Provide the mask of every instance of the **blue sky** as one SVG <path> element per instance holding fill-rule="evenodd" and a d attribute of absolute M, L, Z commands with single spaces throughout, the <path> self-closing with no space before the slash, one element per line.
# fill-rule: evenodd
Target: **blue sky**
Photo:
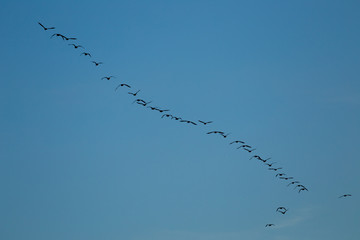
<path fill-rule="evenodd" d="M 84 239 L 180 240 L 267 239 L 274 240 L 321 239 L 358 239 L 360 235 L 358 197 L 360 193 L 358 147 L 360 131 L 360 57 L 359 1 L 350 1 L 75 1 L 2 1 L 0 9 L 1 46 L 0 131 L 0 187 L 2 191 L 0 202 L 0 238 L 9 240 Z M 272 158 L 289 175 L 293 176 L 309 188 L 309 192 L 299 194 L 257 161 L 248 161 L 251 155 L 228 144 L 230 140 L 243 140 L 257 148 L 255 154 Z M 113 90 L 121 82 L 129 83 L 134 89 L 141 89 L 139 97 L 152 101 L 153 106 L 171 109 L 170 113 L 195 121 L 199 119 L 215 121 L 207 126 L 192 126 L 167 119 L 161 119 L 161 114 L 134 104 L 126 89 Z M 76 38 L 93 57 L 80 56 L 82 50 L 74 49 L 60 39 L 49 39 L 53 32 Z M 213 130 L 232 132 L 228 139 L 204 133 Z M 55 26 L 56 30 L 44 32 L 38 24 L 38 20 L 47 26 Z M 284 216 L 275 212 L 279 205 L 291 209 Z M 97 68 L 89 60 L 105 62 Z M 350 192 L 353 197 L 342 199 L 337 197 Z M 100 78 L 108 75 L 117 76 L 109 81 Z M 275 228 L 263 228 L 268 223 L 275 223 Z"/>

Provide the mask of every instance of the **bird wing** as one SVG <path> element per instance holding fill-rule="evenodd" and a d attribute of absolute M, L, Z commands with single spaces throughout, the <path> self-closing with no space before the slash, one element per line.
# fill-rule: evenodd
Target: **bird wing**
<path fill-rule="evenodd" d="M 46 29 L 39 21 L 38 24 L 44 28 L 45 29 Z"/>

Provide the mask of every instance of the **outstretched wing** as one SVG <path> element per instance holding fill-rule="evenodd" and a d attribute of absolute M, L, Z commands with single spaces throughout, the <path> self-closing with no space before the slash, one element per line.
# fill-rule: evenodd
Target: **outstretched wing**
<path fill-rule="evenodd" d="M 39 22 L 37 23 L 42 27 L 43 27 L 44 30 L 46 30 L 46 27 Z"/>

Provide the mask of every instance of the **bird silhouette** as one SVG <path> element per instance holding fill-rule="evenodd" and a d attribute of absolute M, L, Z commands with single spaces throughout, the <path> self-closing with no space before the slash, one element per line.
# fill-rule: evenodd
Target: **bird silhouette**
<path fill-rule="evenodd" d="M 123 83 L 121 84 L 119 84 L 115 89 L 115 91 L 120 87 L 126 86 L 125 87 L 131 88 L 131 86 L 127 84 Z"/>
<path fill-rule="evenodd" d="M 266 224 L 265 227 L 268 227 L 275 226 L 275 224 Z"/>
<path fill-rule="evenodd" d="M 345 194 L 341 196 L 338 198 L 343 198 L 353 196 L 350 194 Z"/>
<path fill-rule="evenodd" d="M 207 132 L 207 134 L 221 134 L 221 135 L 225 133 L 221 131 L 210 131 L 212 132 Z"/>
<path fill-rule="evenodd" d="M 84 47 L 80 45 L 70 44 L 67 45 L 73 46 L 75 49 L 79 48 L 83 48 L 84 50 Z"/>
<path fill-rule="evenodd" d="M 240 145 L 242 146 L 237 147 L 237 149 L 244 148 L 251 148 L 251 146 L 247 145 Z"/>
<path fill-rule="evenodd" d="M 245 143 L 244 141 L 237 140 L 232 142 L 231 141 L 230 145 L 236 143 L 246 144 Z"/>
<path fill-rule="evenodd" d="M 250 153 L 256 150 L 256 148 L 252 149 L 243 148 L 243 150 L 244 150 Z"/>
<path fill-rule="evenodd" d="M 169 117 L 173 118 L 174 117 L 170 114 L 163 114 L 161 118 L 168 117 Z"/>
<path fill-rule="evenodd" d="M 61 37 L 63 41 L 64 40 L 67 38 L 63 35 L 58 33 L 53 34 L 50 38 L 53 38 L 54 36 Z"/>
<path fill-rule="evenodd" d="M 84 52 L 79 55 L 81 56 L 82 55 L 92 57 L 90 53 Z M 93 60 L 93 62 L 94 62 L 94 61 Z"/>
<path fill-rule="evenodd" d="M 279 177 L 286 175 L 285 173 L 280 173 L 276 174 L 276 177 L 280 176 Z"/>
<path fill-rule="evenodd" d="M 301 183 L 298 181 L 292 181 L 294 182 L 290 182 L 287 186 L 294 185 L 292 184 Z"/>
<path fill-rule="evenodd" d="M 212 123 L 214 121 L 209 121 L 207 122 L 199 120 L 198 119 L 199 122 L 205 125 Z"/>
<path fill-rule="evenodd" d="M 302 192 L 300 191 L 306 191 L 304 190 L 308 191 L 308 189 L 304 187 L 300 189 L 299 189 L 298 193 Z"/>
<path fill-rule="evenodd" d="M 198 124 L 192 121 L 186 120 L 180 120 L 180 122 L 185 122 L 191 124 L 196 125 Z"/>
<path fill-rule="evenodd" d="M 117 78 L 114 76 L 107 76 L 109 77 L 106 76 L 104 77 L 102 77 L 101 80 L 105 80 L 103 79 L 110 80 L 112 78 Z"/>
<path fill-rule="evenodd" d="M 100 66 L 98 65 L 103 64 L 103 62 L 99 62 L 93 61 L 91 62 L 95 64 L 95 66 Z"/>
<path fill-rule="evenodd" d="M 42 24 L 39 22 L 38 23 L 45 31 L 55 29 L 55 27 L 46 27 Z"/>
<path fill-rule="evenodd" d="M 295 186 L 294 189 L 299 188 L 297 187 L 301 188 L 305 188 L 305 186 L 301 184 L 299 184 Z"/>
<path fill-rule="evenodd" d="M 221 135 L 225 138 L 228 138 L 226 137 L 232 133 L 230 133 L 226 134 L 226 136 L 223 132 Z"/>
<path fill-rule="evenodd" d="M 281 167 L 277 168 L 268 168 L 268 170 L 278 171 L 279 170 L 283 168 Z"/>
<path fill-rule="evenodd" d="M 278 162 L 274 162 L 272 163 L 265 163 L 267 166 L 272 167 L 273 163 L 274 164 Z"/>
<path fill-rule="evenodd" d="M 293 177 L 280 177 L 280 179 L 287 180 L 293 179 Z"/>
<path fill-rule="evenodd" d="M 134 93 L 130 92 L 127 93 L 134 96 L 136 96 L 140 91 L 139 89 L 138 91 Z"/>
<path fill-rule="evenodd" d="M 178 120 L 182 120 L 182 118 L 180 117 L 173 116 L 172 119 Z"/>
<path fill-rule="evenodd" d="M 282 213 L 280 214 L 284 214 L 290 209 L 287 209 L 284 207 L 278 207 L 276 211 L 277 212 Z"/>
<path fill-rule="evenodd" d="M 161 113 L 166 112 L 171 110 L 168 109 L 164 109 L 166 110 L 162 109 L 156 108 L 158 109 L 154 109 L 160 112 Z"/>

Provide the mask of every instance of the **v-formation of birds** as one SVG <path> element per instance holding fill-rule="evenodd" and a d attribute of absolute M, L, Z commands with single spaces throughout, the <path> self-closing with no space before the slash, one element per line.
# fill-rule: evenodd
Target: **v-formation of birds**
<path fill-rule="evenodd" d="M 272 166 L 278 162 L 269 163 L 270 157 L 264 158 L 256 154 L 256 155 L 251 156 L 249 160 L 255 159 L 261 162 L 268 167 L 268 170 L 276 172 L 275 177 L 285 181 L 292 180 L 287 184 L 287 188 L 292 185 L 297 192 L 308 191 L 308 189 L 297 180 L 293 181 L 294 177 L 290 176 L 283 172 L 277 172 L 283 169 L 282 167 L 274 167 Z M 206 126 L 214 122 L 201 120 L 194 121 L 183 119 L 182 117 L 167 113 L 171 109 L 162 109 L 158 107 L 148 105 L 153 102 L 138 98 L 133 101 L 133 104 L 137 104 L 144 107 L 154 111 L 157 111 L 162 114 L 160 118 L 170 118 L 170 119 L 195 126 L 200 125 Z M 257 149 L 250 145 L 246 144 L 246 142 L 242 140 L 233 140 L 228 144 L 238 146 L 235 148 L 251 153 Z M 78 38 L 64 36 L 63 34 L 56 33 L 52 34 L 50 38 L 56 37 L 60 38 L 64 41 L 74 41 Z M 217 130 L 213 130 L 206 133 L 206 134 L 211 135 L 218 135 L 226 139 L 230 134 L 222 131 Z M 120 88 L 125 88 L 132 89 L 132 86 L 127 83 L 120 83 L 115 89 L 116 92 Z M 283 207 L 278 207 L 275 211 L 283 215 L 286 214 L 289 208 Z M 55 27 L 45 27 L 42 23 L 38 22 L 39 25 L 46 31 L 55 29 Z M 134 97 L 138 95 L 140 91 L 139 89 L 133 91 L 129 91 L 128 94 L 134 96 Z M 85 49 L 83 46 L 72 43 L 67 45 L 74 47 L 72 48 L 76 49 L 80 48 Z M 111 75 L 102 77 L 101 80 L 110 80 L 117 77 Z M 79 55 L 92 58 L 92 55 L 88 52 L 83 52 Z M 104 63 L 102 62 L 91 61 L 96 67 Z M 345 194 L 338 197 L 340 198 L 346 198 L 352 196 L 351 194 Z M 271 227 L 276 225 L 272 223 L 269 223 L 264 226 L 267 227 Z"/>

